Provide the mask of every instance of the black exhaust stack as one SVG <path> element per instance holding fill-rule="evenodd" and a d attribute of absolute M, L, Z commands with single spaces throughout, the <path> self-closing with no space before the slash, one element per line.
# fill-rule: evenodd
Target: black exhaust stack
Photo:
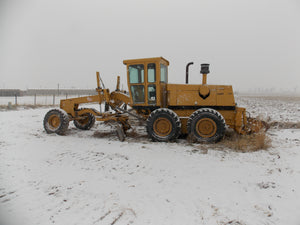
<path fill-rule="evenodd" d="M 186 67 L 186 84 L 188 84 L 189 70 L 189 66 L 194 64 L 195 63 L 191 62 L 187 64 Z"/>
<path fill-rule="evenodd" d="M 209 74 L 210 73 L 209 69 L 209 65 L 211 64 L 201 64 L 201 69 L 200 73 L 203 74 Z"/>
<path fill-rule="evenodd" d="M 209 65 L 211 64 L 201 64 L 201 69 L 200 73 L 202 74 L 202 85 L 206 85 L 207 83 L 207 74 L 211 73 L 210 72 L 209 69 Z"/>

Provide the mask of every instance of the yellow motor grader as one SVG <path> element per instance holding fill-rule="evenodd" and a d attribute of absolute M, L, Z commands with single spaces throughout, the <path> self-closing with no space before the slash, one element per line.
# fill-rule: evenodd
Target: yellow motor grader
<path fill-rule="evenodd" d="M 186 69 L 186 84 L 168 84 L 168 71 L 169 61 L 161 57 L 149 58 L 125 60 L 123 62 L 127 68 L 127 78 L 129 94 L 125 91 L 120 90 L 120 78 L 118 75 L 116 90 L 111 92 L 104 85 L 98 71 L 97 74 L 97 95 L 67 99 L 60 102 L 60 109 L 55 109 L 51 110 L 45 115 L 44 122 L 44 127 L 47 133 L 56 133 L 60 135 L 64 135 L 68 128 L 69 122 L 73 120 L 75 126 L 80 129 L 85 130 L 89 129 L 94 125 L 95 121 L 112 121 L 116 123 L 118 137 L 122 141 L 124 140 L 126 131 L 131 128 L 129 121 L 129 115 L 145 121 L 147 133 L 152 140 L 165 142 L 177 139 L 180 134 L 188 134 L 196 141 L 205 143 L 218 142 L 224 137 L 226 127 L 233 128 L 238 134 L 247 134 L 257 132 L 264 127 L 261 121 L 246 116 L 246 108 L 237 107 L 235 101 L 232 86 L 228 85 L 207 85 L 207 74 L 209 74 L 209 64 L 201 64 L 202 84 L 188 84 L 188 74 L 189 66 L 193 64 L 192 62 L 187 64 Z M 86 103 L 95 103 L 104 104 L 105 108 L 104 112 L 91 108 L 80 108 L 80 104 Z M 131 110 L 127 110 L 127 106 L 131 107 Z"/>

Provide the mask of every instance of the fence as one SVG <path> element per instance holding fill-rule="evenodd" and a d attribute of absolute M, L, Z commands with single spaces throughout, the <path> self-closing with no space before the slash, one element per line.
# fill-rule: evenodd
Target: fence
<path fill-rule="evenodd" d="M 0 99 L 0 105 L 7 105 L 9 104 L 16 105 L 58 105 L 60 102 L 60 100 L 65 99 L 76 97 L 80 97 L 80 95 L 67 95 L 67 94 L 63 96 L 62 95 L 56 96 L 58 95 L 43 95 L 23 96 L 16 96 L 18 95 L 8 97 L 4 96 L 1 96 Z"/>

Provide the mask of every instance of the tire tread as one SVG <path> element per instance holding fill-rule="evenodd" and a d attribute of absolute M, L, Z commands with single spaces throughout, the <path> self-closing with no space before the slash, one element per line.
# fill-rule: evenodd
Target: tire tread
<path fill-rule="evenodd" d="M 192 114 L 188 120 L 187 125 L 187 129 L 188 133 L 191 137 L 199 142 L 217 142 L 221 140 L 224 136 L 226 128 L 226 123 L 224 117 L 217 111 L 213 109 L 209 108 L 201 108 L 203 109 L 199 109 Z M 217 117 L 218 121 L 220 122 L 220 126 L 217 129 L 218 134 L 217 137 L 213 138 L 209 138 L 206 140 L 203 138 L 197 136 L 193 131 L 192 127 L 194 120 L 196 120 L 199 115 L 205 113 L 209 113 Z"/>
<path fill-rule="evenodd" d="M 177 114 L 173 111 L 167 108 L 161 108 L 154 110 L 149 116 L 146 121 L 147 123 L 146 128 L 149 139 L 150 137 L 153 141 L 157 141 L 164 142 L 171 141 L 177 139 L 180 134 L 181 128 L 181 123 L 179 118 Z M 174 123 L 175 127 L 171 133 L 171 134 L 165 137 L 160 137 L 155 134 L 153 130 L 153 124 L 155 121 L 160 115 L 166 116 L 170 116 L 171 119 Z"/>

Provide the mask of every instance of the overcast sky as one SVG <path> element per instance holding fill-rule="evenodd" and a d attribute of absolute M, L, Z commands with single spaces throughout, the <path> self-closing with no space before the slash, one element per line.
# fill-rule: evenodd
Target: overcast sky
<path fill-rule="evenodd" d="M 232 84 L 235 90 L 246 91 L 260 88 L 292 90 L 300 91 L 300 0 L 173 0 L 25 0 L 0 0 L 0 88 L 57 88 L 58 83 L 63 88 L 96 88 L 95 72 L 99 70 L 107 87 L 114 88 L 117 74 L 121 76 L 122 84 L 126 86 L 126 69 L 122 62 L 126 59 L 164 56 L 169 62 L 169 83 L 185 83 L 185 65 L 192 60 L 195 64 L 190 67 L 190 83 L 201 83 L 200 63 L 211 63 L 211 70 L 208 79 L 208 84 Z"/>

